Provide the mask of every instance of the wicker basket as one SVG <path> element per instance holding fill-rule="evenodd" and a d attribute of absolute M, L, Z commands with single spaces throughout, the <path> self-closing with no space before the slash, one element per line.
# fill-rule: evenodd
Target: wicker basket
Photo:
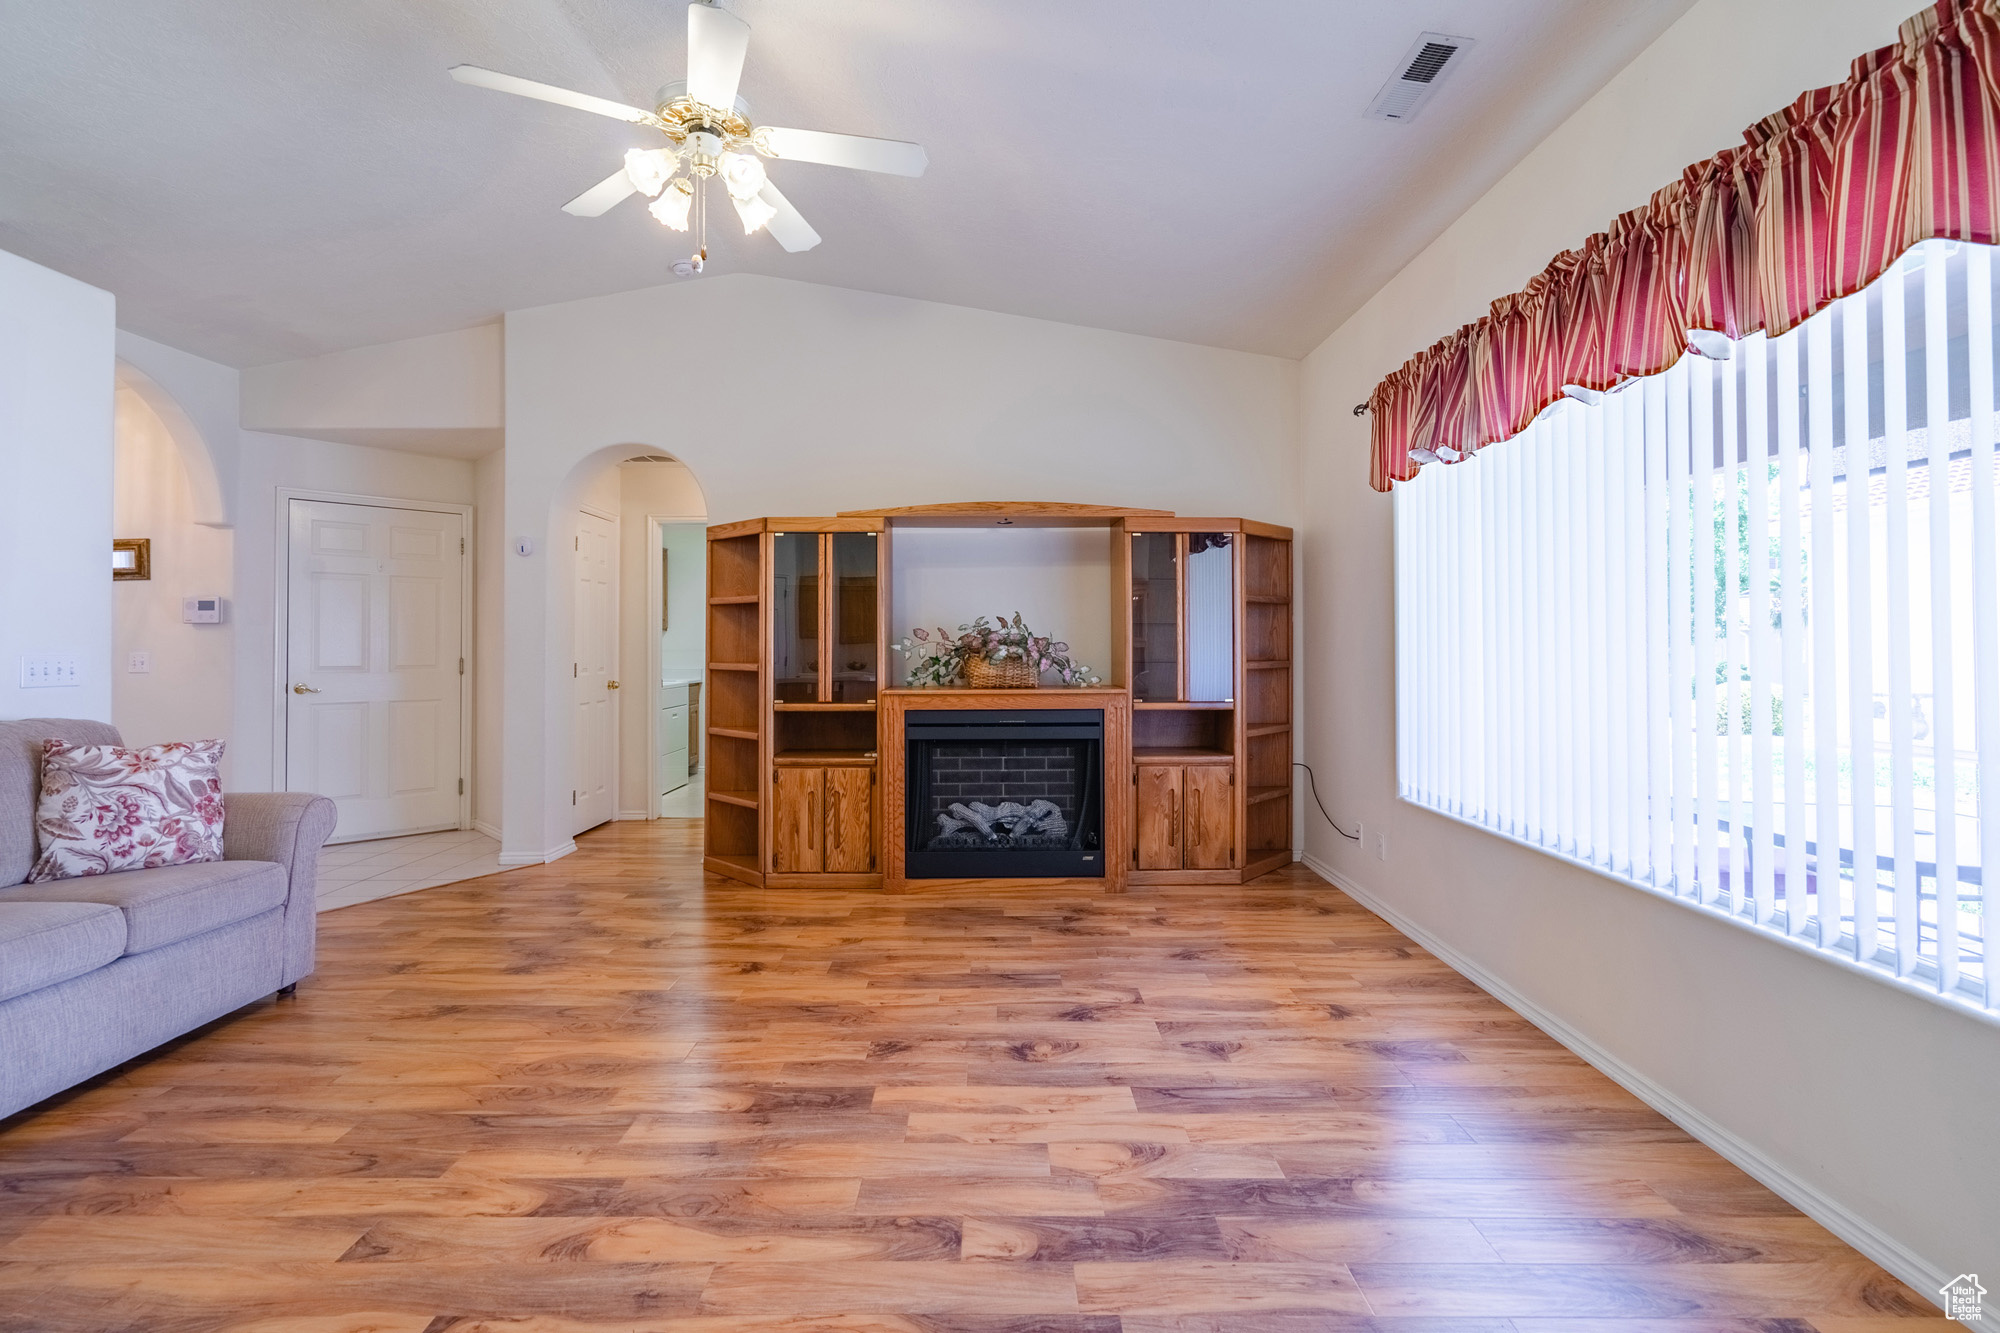
<path fill-rule="evenodd" d="M 974 689 L 1030 689 L 1039 687 L 1039 671 L 1026 658 L 1012 656 L 996 661 L 974 655 L 966 661 L 963 672 L 967 686 Z"/>

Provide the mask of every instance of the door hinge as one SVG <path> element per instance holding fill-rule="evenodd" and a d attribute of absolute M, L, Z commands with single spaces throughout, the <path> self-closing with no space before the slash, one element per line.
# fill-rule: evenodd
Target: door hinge
<path fill-rule="evenodd" d="M 465 674 L 465 660 L 462 656 L 458 658 L 458 674 L 462 676 Z"/>
<path fill-rule="evenodd" d="M 573 538 L 573 549 L 580 551 L 580 536 Z"/>
<path fill-rule="evenodd" d="M 577 791 L 573 789 L 572 796 L 572 804 L 574 807 L 577 803 Z"/>
<path fill-rule="evenodd" d="M 460 553 L 462 555 L 466 553 L 466 540 L 462 536 L 459 540 Z"/>
<path fill-rule="evenodd" d="M 462 777 L 458 779 L 457 787 L 459 795 L 465 795 L 465 779 Z"/>
<path fill-rule="evenodd" d="M 579 675 L 579 664 L 574 662 L 573 663 L 573 678 L 577 678 Z"/>

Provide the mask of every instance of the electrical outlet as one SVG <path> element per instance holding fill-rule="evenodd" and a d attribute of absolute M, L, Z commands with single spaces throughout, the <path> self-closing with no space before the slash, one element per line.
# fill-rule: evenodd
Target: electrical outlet
<path fill-rule="evenodd" d="M 1375 835 L 1375 852 L 1378 860 L 1384 861 L 1388 860 L 1388 841 L 1386 832 L 1378 830 Z"/>
<path fill-rule="evenodd" d="M 69 655 L 33 655 L 20 658 L 20 688 L 48 688 L 77 687 L 81 683 L 77 658 Z"/>
<path fill-rule="evenodd" d="M 128 654 L 128 673 L 150 673 L 151 669 L 150 653 L 146 651 L 133 651 Z"/>

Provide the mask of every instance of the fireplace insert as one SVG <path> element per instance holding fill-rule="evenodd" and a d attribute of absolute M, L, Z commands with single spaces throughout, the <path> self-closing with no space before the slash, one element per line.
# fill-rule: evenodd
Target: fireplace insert
<path fill-rule="evenodd" d="M 1103 839 L 1104 719 L 1102 710 L 1036 710 L 913 710 L 906 714 L 905 874 L 909 878 L 1095 878 L 1105 875 Z"/>

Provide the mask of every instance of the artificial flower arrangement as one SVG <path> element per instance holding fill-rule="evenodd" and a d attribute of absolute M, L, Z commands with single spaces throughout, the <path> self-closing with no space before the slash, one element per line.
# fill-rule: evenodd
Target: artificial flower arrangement
<path fill-rule="evenodd" d="M 967 675 L 970 663 L 1020 664 L 1036 673 L 1053 672 L 1065 686 L 1082 687 L 1099 684 L 1101 679 L 1086 666 L 1070 660 L 1068 644 L 1034 634 L 1017 611 L 1010 619 L 1002 615 L 997 626 L 983 616 L 968 624 L 962 624 L 956 637 L 940 627 L 933 632 L 920 628 L 890 646 L 912 658 L 907 683 L 910 687 L 944 687 Z M 1034 676 L 1021 683 L 1031 686 Z"/>

